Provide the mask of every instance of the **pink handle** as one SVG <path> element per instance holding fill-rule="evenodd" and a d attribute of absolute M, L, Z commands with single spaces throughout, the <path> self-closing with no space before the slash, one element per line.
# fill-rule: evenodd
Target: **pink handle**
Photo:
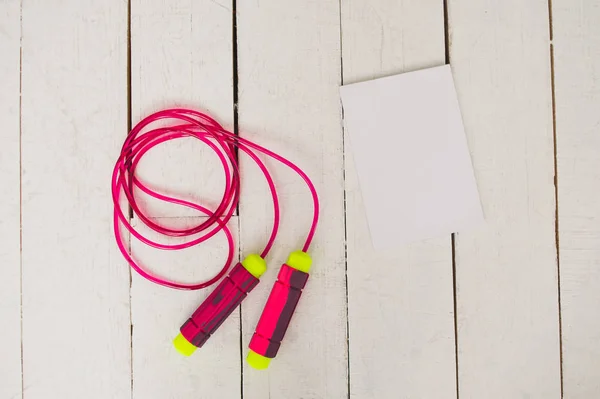
<path fill-rule="evenodd" d="M 229 274 L 202 303 L 188 320 L 182 325 L 180 330 L 182 335 L 193 345 L 200 348 L 221 325 L 233 311 L 246 297 L 249 292 L 259 283 L 259 279 L 255 277 L 243 267 L 241 263 L 238 263 Z"/>
<path fill-rule="evenodd" d="M 267 358 L 274 358 L 279 350 L 282 341 L 289 326 L 291 319 L 302 294 L 302 290 L 307 282 L 309 275 L 299 270 L 294 269 L 286 264 L 283 264 L 279 272 L 278 278 L 273 287 L 248 348 L 256 353 Z"/>

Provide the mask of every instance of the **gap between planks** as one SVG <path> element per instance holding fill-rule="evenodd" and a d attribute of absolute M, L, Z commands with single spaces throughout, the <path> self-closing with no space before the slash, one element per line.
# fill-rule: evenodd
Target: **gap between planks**
<path fill-rule="evenodd" d="M 342 166 L 343 170 L 342 174 L 343 192 L 343 219 L 344 241 L 344 273 L 346 316 L 346 333 L 347 371 L 347 399 L 351 399 L 351 369 L 350 344 L 349 301 L 348 272 L 348 244 L 347 221 L 347 201 L 346 178 L 346 149 L 344 119 L 344 111 L 340 97 L 341 131 L 342 155 Z M 343 29 L 342 6 L 342 0 L 339 0 L 338 5 L 339 20 L 340 64 L 340 85 L 344 86 L 343 59 Z"/>
<path fill-rule="evenodd" d="M 559 368 L 560 376 L 560 397 L 564 398 L 564 382 L 563 359 L 563 340 L 562 317 L 561 286 L 560 259 L 559 217 L 558 173 L 557 127 L 556 118 L 556 101 L 555 78 L 554 46 L 553 41 L 554 36 L 553 25 L 552 0 L 548 0 L 549 32 L 550 73 L 551 79 L 551 97 L 552 119 L 553 152 L 554 182 L 555 210 L 555 240 L 556 256 L 557 278 L 557 292 L 559 343 L 559 356 L 560 364 Z"/>
<path fill-rule="evenodd" d="M 456 399 L 460 398 L 459 371 L 458 335 L 457 296 L 456 260 L 456 241 L 455 243 L 456 233 L 451 233 L 451 253 L 452 275 L 453 307 L 454 328 L 455 370 Z M 445 64 L 450 65 L 450 45 L 451 47 L 449 20 L 448 9 L 448 0 L 443 0 L 444 37 L 445 51 Z"/>
<path fill-rule="evenodd" d="M 233 102 L 232 106 L 233 112 L 233 134 L 239 136 L 238 91 L 238 81 L 239 83 L 238 68 L 237 25 L 237 0 L 232 0 L 232 75 L 233 91 L 232 96 Z M 239 343 L 240 365 L 240 398 L 244 399 L 244 354 L 242 306 L 238 306 L 239 322 Z M 239 216 L 237 220 L 238 238 L 237 243 L 238 261 L 242 261 L 241 246 L 241 218 L 239 202 L 236 205 L 236 214 Z M 239 169 L 239 150 L 236 146 L 235 151 L 235 158 L 238 164 Z"/>
<path fill-rule="evenodd" d="M 19 227 L 19 265 L 20 285 L 19 289 L 20 295 L 20 350 L 21 360 L 20 364 L 21 370 L 21 398 L 23 398 L 25 389 L 24 382 L 24 369 L 23 354 L 24 352 L 23 337 L 23 258 L 22 254 L 23 250 L 23 209 L 22 204 L 23 192 L 22 175 L 23 177 L 22 162 L 22 86 L 23 46 L 23 0 L 21 0 L 19 6 L 19 28 L 20 32 L 19 43 Z"/>
<path fill-rule="evenodd" d="M 127 37 L 126 71 L 127 77 L 127 96 L 126 100 L 127 104 L 126 116 L 127 120 L 127 125 L 126 138 L 132 130 L 132 83 L 131 40 L 131 0 L 127 0 L 127 29 L 126 33 Z M 133 323 L 132 290 L 133 279 L 131 267 L 128 264 L 129 276 L 129 301 L 130 343 L 130 376 L 131 380 L 130 387 L 130 398 L 133 399 L 134 379 L 133 346 Z M 131 224 L 133 217 L 133 208 L 128 203 L 128 223 Z M 128 239 L 127 245 L 130 256 L 132 255 L 131 244 L 131 235 L 128 231 L 127 235 Z"/>

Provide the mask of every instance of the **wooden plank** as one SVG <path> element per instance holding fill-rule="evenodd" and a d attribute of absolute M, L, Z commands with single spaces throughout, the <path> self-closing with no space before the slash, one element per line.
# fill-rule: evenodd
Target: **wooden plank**
<path fill-rule="evenodd" d="M 23 2 L 22 117 L 22 250 L 23 306 L 23 367 L 25 395 L 30 398 L 130 398 L 130 382 L 129 280 L 127 267 L 112 239 L 112 204 L 109 184 L 115 159 L 126 132 L 127 120 L 126 84 L 127 4 L 122 1 L 71 0 L 59 3 L 35 1 Z"/>
<path fill-rule="evenodd" d="M 206 111 L 230 129 L 233 119 L 232 16 L 229 3 L 206 0 L 197 2 L 156 0 L 151 2 L 135 0 L 131 3 L 132 97 L 133 123 L 152 112 L 169 107 L 183 106 Z M 189 358 L 184 358 L 176 352 L 171 343 L 179 328 L 214 287 L 202 291 L 186 292 L 172 290 L 149 283 L 135 274 L 132 283 L 133 354 L 134 398 L 240 398 L 239 313 L 234 313 L 202 349 Z M 139 166 L 140 176 L 162 190 L 179 197 L 198 200 L 204 204 L 212 205 L 222 194 L 224 179 L 218 158 L 205 146 L 190 138 L 168 142 L 149 152 Z M 132 246 L 134 256 L 168 276 L 193 281 L 205 280 L 213 276 L 224 261 L 226 241 L 220 235 L 203 244 L 183 252 L 155 251 L 134 240 Z M 192 220 L 188 217 L 199 212 L 162 203 L 146 201 L 147 213 L 156 216 L 169 216 L 168 225 L 179 226 Z M 233 218 L 230 225 L 237 233 L 237 221 Z"/>
<path fill-rule="evenodd" d="M 598 205 L 600 198 L 600 160 L 596 154 L 600 144 L 599 128 L 600 124 L 600 77 L 599 73 L 600 57 L 600 7 L 593 2 L 581 0 L 575 1 L 553 0 L 553 10 L 556 123 L 558 186 L 561 298 L 564 398 L 588 398 L 600 396 L 600 322 L 597 316 L 600 305 L 600 212 Z"/>
<path fill-rule="evenodd" d="M 345 141 L 347 249 L 349 327 L 350 385 L 351 397 L 362 398 L 414 397 L 425 398 L 450 398 L 456 396 L 456 380 L 453 305 L 452 256 L 450 237 L 415 244 L 399 248 L 392 253 L 378 253 L 372 247 L 351 149 L 347 136 Z M 442 2 L 434 0 L 414 0 L 401 2 L 385 0 L 367 2 L 350 0 L 342 2 L 343 75 L 345 84 L 443 64 L 445 59 L 444 16 Z"/>
<path fill-rule="evenodd" d="M 554 221 L 555 205 L 553 181 L 553 145 L 548 3 L 544 0 L 489 2 L 473 2 L 449 0 L 450 56 L 487 225 L 480 231 L 458 235 L 456 241 L 459 397 L 466 398 L 560 397 L 560 368 L 556 254 Z"/>
<path fill-rule="evenodd" d="M 21 398 L 22 381 L 21 370 L 21 326 L 20 263 L 21 259 L 20 250 L 20 83 L 20 39 L 21 35 L 20 18 L 20 2 L 16 0 L 4 2 L 0 15 L 0 47 L 2 54 L 0 61 L 0 120 L 2 144 L 0 148 L 0 197 L 2 201 L 0 205 L 0 295 L 0 319 L 3 326 L 3 338 L 0 342 L 0 378 L 3 382 L 0 386 L 0 398 Z"/>
<path fill-rule="evenodd" d="M 151 1 L 133 0 L 131 4 L 131 53 L 132 73 L 131 77 L 133 124 L 152 112 L 171 107 L 187 107 L 207 112 L 229 129 L 233 126 L 233 96 L 232 25 L 231 2 L 204 0 L 199 1 L 179 0 L 155 0 Z M 139 178 L 164 192 L 176 195 L 181 198 L 200 201 L 216 207 L 222 195 L 225 179 L 217 157 L 207 146 L 192 138 L 188 138 L 168 142 L 148 152 L 138 168 Z M 197 211 L 159 201 L 143 195 L 140 200 L 151 216 L 201 216 Z"/>
<path fill-rule="evenodd" d="M 134 272 L 132 284 L 133 320 L 133 398 L 171 398 L 176 399 L 195 398 L 237 398 L 241 396 L 240 377 L 239 312 L 234 312 L 204 346 L 190 357 L 184 357 L 174 349 L 172 341 L 179 332 L 179 328 L 211 291 L 213 287 L 199 291 L 181 291 L 169 289 L 149 282 Z M 180 251 L 163 251 L 151 248 L 137 241 L 132 241 L 132 252 L 139 261 L 158 273 L 180 281 L 189 283 L 206 280 L 217 274 L 226 259 L 227 241 L 222 233 L 205 243 Z M 150 238 L 171 244 L 182 241 L 171 238 L 163 240 L 148 228 L 134 221 L 134 226 Z M 177 218 L 178 226 L 198 224 L 198 218 Z M 237 237 L 237 215 L 228 224 Z"/>
<path fill-rule="evenodd" d="M 240 134 L 261 144 L 296 162 L 313 179 L 321 198 L 322 216 L 313 245 L 310 250 L 314 263 L 309 281 L 286 336 L 285 343 L 268 371 L 255 371 L 244 360 L 243 381 L 244 398 L 342 398 L 347 396 L 346 302 L 344 260 L 343 181 L 342 139 L 339 92 L 340 76 L 340 18 L 338 0 L 329 0 L 318 2 L 284 2 L 269 0 L 238 2 L 239 110 Z M 306 185 L 292 172 L 276 162 L 268 160 L 268 166 L 272 167 L 281 195 L 282 217 L 281 230 L 272 253 L 266 258 L 270 270 L 261 278 L 262 282 L 242 305 L 243 335 L 243 355 L 248 354 L 247 346 L 280 267 L 290 252 L 300 248 L 307 232 L 312 214 L 312 206 Z M 243 183 L 240 210 L 242 256 L 261 250 L 269 234 L 272 212 L 270 195 L 262 175 L 247 157 L 241 155 Z"/>

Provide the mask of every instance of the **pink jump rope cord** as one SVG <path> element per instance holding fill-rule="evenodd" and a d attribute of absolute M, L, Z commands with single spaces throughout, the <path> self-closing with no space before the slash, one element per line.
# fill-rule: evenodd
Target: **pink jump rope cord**
<path fill-rule="evenodd" d="M 168 109 L 151 114 L 138 123 L 131 131 L 124 143 L 112 175 L 112 194 L 114 205 L 114 233 L 118 247 L 133 269 L 145 278 L 160 285 L 183 290 L 195 290 L 207 287 L 219 280 L 227 272 L 234 256 L 233 238 L 227 224 L 239 202 L 240 178 L 235 149 L 240 149 L 254 161 L 265 176 L 272 196 L 274 212 L 273 228 L 267 243 L 260 256 L 264 258 L 270 250 L 276 237 L 280 221 L 278 196 L 272 177 L 264 164 L 255 153 L 260 152 L 275 159 L 295 171 L 306 183 L 312 195 L 314 209 L 312 223 L 303 248 L 304 253 L 308 250 L 315 232 L 319 216 L 319 202 L 314 185 L 305 173 L 289 160 L 265 148 L 231 133 L 206 114 L 186 109 Z M 199 204 L 161 194 L 149 188 L 136 178 L 135 171 L 140 160 L 148 150 L 166 141 L 184 137 L 194 137 L 206 144 L 217 154 L 225 172 L 225 189 L 219 206 L 213 211 Z M 120 227 L 121 223 L 137 239 L 150 246 L 164 250 L 178 250 L 194 246 L 209 239 L 222 230 L 226 236 L 229 248 L 227 259 L 223 268 L 216 276 L 204 282 L 195 284 L 184 284 L 171 281 L 155 275 L 144 269 L 133 259 L 125 245 Z M 159 225 L 143 212 L 138 205 L 133 190 L 134 186 L 146 194 L 163 201 L 194 209 L 208 216 L 207 220 L 190 228 L 182 229 L 174 229 Z M 121 193 L 124 193 L 135 215 L 149 228 L 165 236 L 180 237 L 197 237 L 185 243 L 171 245 L 158 243 L 142 235 L 130 224 L 121 207 Z M 153 123 L 165 119 L 175 120 L 181 124 L 142 131 Z"/>

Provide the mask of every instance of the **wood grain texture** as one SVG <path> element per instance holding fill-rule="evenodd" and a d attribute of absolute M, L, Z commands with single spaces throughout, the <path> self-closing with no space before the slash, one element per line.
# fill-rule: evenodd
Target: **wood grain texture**
<path fill-rule="evenodd" d="M 171 107 L 187 107 L 208 113 L 230 130 L 233 125 L 233 97 L 232 20 L 231 1 L 203 0 L 199 1 L 179 0 L 155 0 L 151 1 L 133 0 L 131 4 L 131 79 L 133 124 L 152 112 Z M 216 208 L 222 195 L 225 179 L 218 158 L 207 146 L 192 137 L 168 142 L 150 151 L 140 164 L 138 171 L 141 179 L 164 192 L 183 198 L 200 201 Z M 142 195 L 142 202 L 151 216 L 200 216 L 198 212 L 190 209 L 161 202 Z"/>
<path fill-rule="evenodd" d="M 24 393 L 27 398 L 130 398 L 129 281 L 127 267 L 112 239 L 112 203 L 109 183 L 116 155 L 126 133 L 126 52 L 127 4 L 117 0 L 99 2 L 78 0 L 61 2 L 29 1 L 23 3 L 22 116 L 22 206 L 23 354 Z"/>
<path fill-rule="evenodd" d="M 600 32 L 600 5 L 592 1 L 575 1 L 553 0 L 553 14 L 556 116 L 560 257 L 564 395 L 567 399 L 600 397 L 600 320 L 596 317 L 600 308 L 600 195 L 600 159 L 597 151 L 600 145 Z"/>
<path fill-rule="evenodd" d="M 352 398 L 456 398 L 456 380 L 453 309 L 452 257 L 450 237 L 415 244 L 398 248 L 392 253 L 378 253 L 373 249 L 353 159 L 351 146 L 346 135 L 345 146 L 348 291 L 349 323 L 350 389 Z M 412 0 L 400 2 L 384 0 L 366 2 L 353 0 L 344 0 L 342 6 L 343 77 L 345 84 L 444 64 L 445 52 L 443 3 L 439 1 Z"/>
<path fill-rule="evenodd" d="M 560 370 L 556 251 L 554 221 L 555 205 L 553 181 L 553 146 L 548 3 L 544 0 L 491 2 L 473 2 L 449 0 L 450 57 L 487 224 L 481 231 L 457 235 L 456 243 L 459 398 L 560 398 Z"/>
<path fill-rule="evenodd" d="M 180 327 L 210 293 L 215 286 L 199 291 L 182 291 L 169 289 L 149 282 L 134 272 L 132 284 L 133 360 L 133 398 L 147 399 L 224 398 L 240 398 L 240 387 L 239 312 L 234 312 L 202 348 L 189 357 L 182 356 L 174 349 L 172 341 L 179 332 Z M 140 262 L 159 274 L 188 283 L 205 280 L 217 274 L 226 259 L 226 240 L 223 234 L 219 234 L 204 244 L 180 251 L 163 251 L 154 249 L 134 240 L 131 246 L 133 254 Z M 173 238 L 163 240 L 143 224 L 134 222 L 135 227 L 150 238 L 166 243 L 182 242 Z M 198 224 L 198 218 L 177 218 L 178 226 Z M 233 232 L 237 231 L 237 217 L 233 217 L 229 224 Z"/>
<path fill-rule="evenodd" d="M 240 134 L 265 146 L 296 162 L 313 180 L 320 195 L 322 216 L 313 245 L 310 250 L 314 262 L 311 275 L 279 353 L 267 372 L 252 370 L 244 360 L 243 380 L 244 398 L 330 398 L 347 398 L 346 297 L 345 293 L 342 135 L 338 87 L 340 83 L 340 26 L 338 1 L 302 2 L 238 1 L 239 110 Z M 272 168 L 281 196 L 282 214 L 281 230 L 272 253 L 266 258 L 269 268 L 252 294 L 242 305 L 243 333 L 243 356 L 247 354 L 247 346 L 280 267 L 291 251 L 301 248 L 312 216 L 312 205 L 306 185 L 292 172 L 276 162 L 268 160 L 268 166 Z M 241 164 L 243 177 L 240 210 L 242 256 L 261 250 L 268 236 L 272 217 L 272 202 L 264 179 L 252 161 L 242 155 Z"/>
<path fill-rule="evenodd" d="M 21 327 L 20 262 L 21 258 L 20 249 L 20 81 L 20 39 L 21 35 L 20 18 L 20 1 L 12 0 L 3 3 L 0 13 L 0 48 L 2 55 L 0 59 L 0 136 L 2 143 L 0 147 L 0 266 L 0 325 L 4 326 L 0 348 L 0 398 L 20 398 L 22 385 L 21 366 Z"/>
<path fill-rule="evenodd" d="M 226 127 L 231 128 L 233 117 L 233 78 L 231 2 L 179 0 L 175 1 L 157 0 L 151 2 L 135 0 L 131 4 L 132 101 L 133 123 L 152 112 L 169 107 L 188 107 L 209 113 Z M 133 354 L 134 398 L 240 398 L 239 312 L 234 313 L 207 343 L 191 357 L 185 359 L 173 349 L 172 341 L 182 324 L 214 287 L 194 292 L 175 291 L 152 284 L 134 274 L 132 284 Z M 164 191 L 182 198 L 195 199 L 208 206 L 216 206 L 223 189 L 225 181 L 220 163 L 212 151 L 195 139 L 188 138 L 165 143 L 149 152 L 140 164 L 139 171 L 141 178 Z M 134 240 L 131 248 L 135 257 L 166 276 L 190 282 L 206 280 L 216 274 L 226 256 L 226 240 L 220 235 L 203 244 L 182 252 L 156 251 Z M 170 217 L 161 221 L 177 227 L 192 221 L 189 217 L 199 212 L 150 200 L 145 203 L 149 215 Z M 231 228 L 237 232 L 237 219 L 232 219 Z"/>

